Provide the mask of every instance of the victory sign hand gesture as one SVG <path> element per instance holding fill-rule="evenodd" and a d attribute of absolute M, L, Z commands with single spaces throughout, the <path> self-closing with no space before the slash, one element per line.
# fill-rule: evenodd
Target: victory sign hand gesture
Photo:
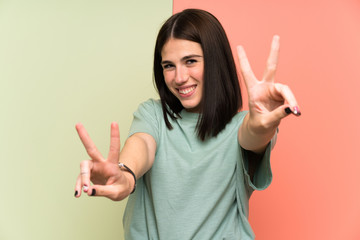
<path fill-rule="evenodd" d="M 119 129 L 117 123 L 112 123 L 111 128 L 110 149 L 106 160 L 99 151 L 93 142 L 82 124 L 77 124 L 76 129 L 81 140 L 91 160 L 82 161 L 80 165 L 80 173 L 77 179 L 75 189 L 75 197 L 80 197 L 82 190 L 90 196 L 104 196 L 112 200 L 121 200 L 127 197 L 132 191 L 135 185 L 133 176 L 129 172 L 123 171 L 119 168 L 120 142 L 120 138 Z M 90 185 L 92 181 L 94 185 Z"/>
<path fill-rule="evenodd" d="M 249 122 L 251 129 L 254 133 L 259 133 L 270 130 L 276 129 L 280 123 L 280 120 L 292 113 L 299 117 L 301 113 L 294 95 L 288 86 L 279 83 L 275 83 L 275 75 L 278 63 L 279 47 L 279 36 L 274 35 L 272 42 L 271 48 L 263 78 L 260 80 L 257 79 L 252 70 L 244 50 L 242 46 L 238 46 L 238 53 L 242 76 L 245 82 L 247 89 L 249 101 Z"/>

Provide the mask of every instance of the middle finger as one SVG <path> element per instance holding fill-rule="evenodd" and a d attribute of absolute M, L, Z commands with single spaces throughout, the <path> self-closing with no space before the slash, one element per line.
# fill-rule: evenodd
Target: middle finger
<path fill-rule="evenodd" d="M 108 156 L 108 160 L 109 160 L 116 163 L 119 161 L 120 145 L 120 137 L 119 128 L 117 123 L 113 122 L 111 125 L 111 135 L 110 144 L 110 148 Z"/>
<path fill-rule="evenodd" d="M 280 40 L 279 36 L 275 35 L 276 36 L 273 36 L 270 53 L 267 61 L 267 65 L 264 74 L 264 80 L 266 81 L 273 82 L 274 80 L 278 62 L 279 50 L 280 47 L 279 38 Z"/>

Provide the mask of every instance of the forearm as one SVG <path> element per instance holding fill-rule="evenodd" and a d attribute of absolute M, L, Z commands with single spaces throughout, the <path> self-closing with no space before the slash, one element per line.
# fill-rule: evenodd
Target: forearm
<path fill-rule="evenodd" d="M 141 133 L 136 133 L 127 139 L 124 146 L 121 151 L 119 161 L 129 167 L 134 173 L 137 179 L 144 175 L 147 171 L 151 168 L 154 161 L 156 148 L 156 143 L 154 139 L 149 134 Z M 127 177 L 131 180 L 133 186 L 133 176 L 127 173 Z"/>
<path fill-rule="evenodd" d="M 239 143 L 241 147 L 247 150 L 257 153 L 263 153 L 269 143 L 275 134 L 276 133 L 277 125 L 273 126 L 266 126 L 252 123 L 250 117 L 249 112 L 245 117 L 242 124 L 239 129 L 238 136 Z"/>

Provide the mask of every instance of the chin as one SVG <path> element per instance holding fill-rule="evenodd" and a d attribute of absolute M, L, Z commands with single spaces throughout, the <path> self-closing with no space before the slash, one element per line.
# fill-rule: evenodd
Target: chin
<path fill-rule="evenodd" d="M 182 104 L 186 111 L 191 112 L 199 112 L 199 108 L 198 105 L 190 105 Z"/>

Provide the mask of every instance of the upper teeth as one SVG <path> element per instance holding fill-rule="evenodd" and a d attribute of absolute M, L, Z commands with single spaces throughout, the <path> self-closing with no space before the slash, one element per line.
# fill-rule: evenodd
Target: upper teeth
<path fill-rule="evenodd" d="M 195 86 L 190 87 L 185 89 L 179 89 L 179 92 L 182 94 L 186 94 L 194 90 L 195 88 Z"/>

